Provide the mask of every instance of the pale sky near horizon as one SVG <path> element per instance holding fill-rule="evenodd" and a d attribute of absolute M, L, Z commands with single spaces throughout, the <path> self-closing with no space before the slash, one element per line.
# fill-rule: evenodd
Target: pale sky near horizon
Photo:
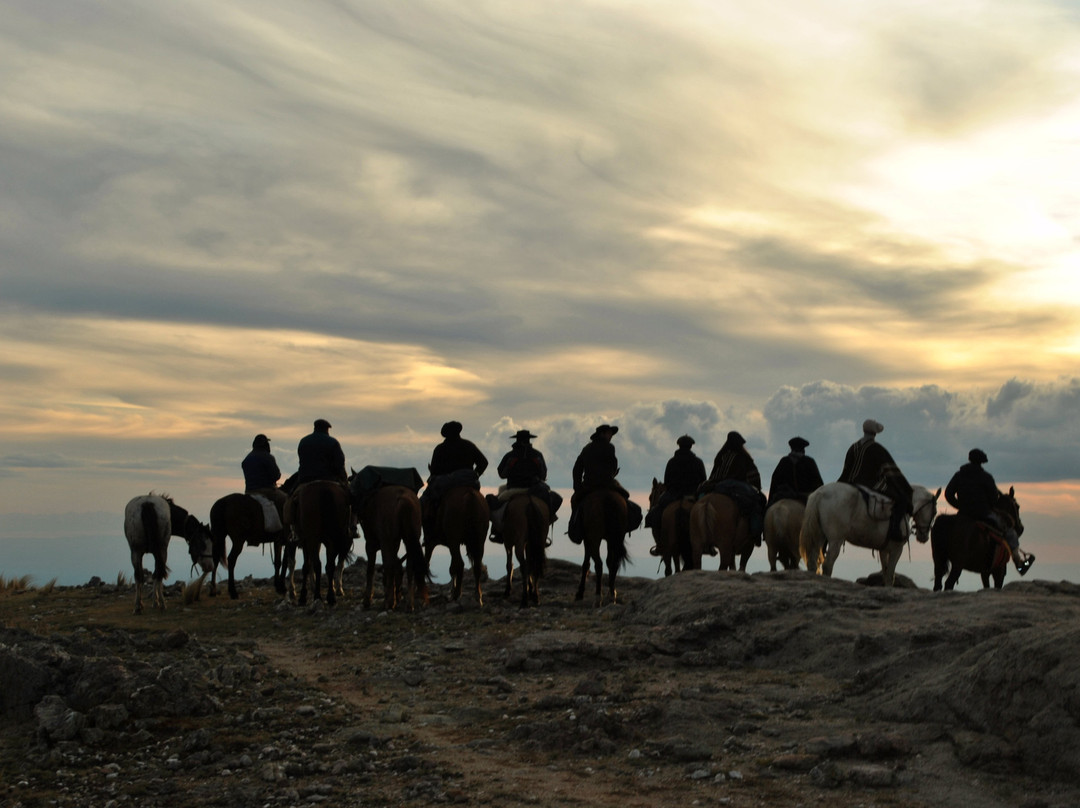
<path fill-rule="evenodd" d="M 974 445 L 990 455 L 989 471 L 1047 519 L 1080 516 L 1080 197 L 1080 6 L 1075 2 L 948 0 L 941 2 L 472 2 L 85 2 L 0 0 L 0 516 L 116 510 L 135 494 L 164 489 L 204 517 L 212 500 L 242 486 L 239 464 L 256 432 L 267 433 L 285 474 L 295 470 L 295 445 L 319 416 L 330 420 L 350 463 L 425 467 L 443 421 L 458 419 L 495 465 L 518 427 L 537 432 L 556 488 L 568 489 L 571 463 L 597 423 L 617 422 L 622 479 L 633 491 L 645 491 L 686 431 L 709 464 L 730 428 L 742 432 L 766 480 L 794 434 L 806 436 L 827 480 L 867 416 L 887 425 L 881 439 L 913 482 L 943 486 Z"/>

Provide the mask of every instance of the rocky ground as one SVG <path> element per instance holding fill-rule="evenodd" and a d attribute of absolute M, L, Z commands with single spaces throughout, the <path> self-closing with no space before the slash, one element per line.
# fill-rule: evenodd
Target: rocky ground
<path fill-rule="evenodd" d="M 186 606 L 178 586 L 170 588 L 166 612 L 132 615 L 132 588 L 101 583 L 0 596 L 0 804 L 14 806 L 367 806 L 451 803 L 470 805 L 697 806 L 1074 806 L 1080 804 L 1080 621 L 1080 587 L 1036 581 L 1013 582 L 1000 592 L 936 594 L 919 589 L 884 589 L 795 573 L 745 575 L 705 571 L 660 580 L 626 579 L 615 606 L 573 602 L 578 569 L 553 561 L 544 582 L 540 607 L 522 610 L 490 581 L 482 609 L 469 594 L 452 604 L 443 586 L 417 613 L 364 611 L 358 603 L 359 570 L 346 573 L 348 596 L 333 607 L 297 607 L 277 597 L 266 581 L 244 581 L 239 601 L 206 595 Z"/>

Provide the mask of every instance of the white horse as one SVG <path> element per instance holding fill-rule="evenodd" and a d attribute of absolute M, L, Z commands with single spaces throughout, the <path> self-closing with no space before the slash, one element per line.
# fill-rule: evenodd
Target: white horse
<path fill-rule="evenodd" d="M 942 489 L 933 494 L 923 486 L 912 486 L 913 515 L 902 520 L 902 540 L 888 542 L 887 533 L 893 503 L 885 498 L 872 495 L 869 503 L 858 488 L 851 484 L 835 482 L 819 487 L 808 499 L 801 532 L 801 551 L 809 571 L 831 576 L 835 562 L 845 542 L 872 549 L 879 554 L 885 587 L 893 585 L 896 566 L 909 537 L 913 520 L 916 538 L 921 543 L 928 541 L 930 528 L 936 515 L 936 505 Z"/>
<path fill-rule="evenodd" d="M 144 574 L 142 556 L 148 553 L 154 556 L 153 589 L 154 604 L 160 611 L 165 609 L 163 580 L 170 574 L 167 564 L 167 551 L 171 535 L 181 536 L 187 541 L 193 568 L 196 564 L 205 572 L 210 573 L 214 567 L 212 539 L 210 529 L 165 495 L 151 494 L 136 496 L 126 505 L 124 529 L 131 553 L 136 588 L 134 613 L 139 614 L 143 611 L 142 592 Z"/>

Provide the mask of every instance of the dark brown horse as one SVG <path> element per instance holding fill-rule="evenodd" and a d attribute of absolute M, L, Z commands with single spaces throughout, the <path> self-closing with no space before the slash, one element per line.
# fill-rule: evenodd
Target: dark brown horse
<path fill-rule="evenodd" d="M 941 591 L 943 577 L 945 591 L 953 589 L 963 569 L 981 574 L 984 589 L 989 587 L 991 577 L 996 589 L 1001 589 L 1012 556 L 1005 540 L 997 530 L 986 524 L 958 514 L 946 514 L 938 517 L 931 530 L 931 543 L 934 562 L 934 591 Z M 1009 493 L 1001 496 L 993 511 L 1020 536 L 1024 529 L 1012 487 Z"/>
<path fill-rule="evenodd" d="M 349 491 L 339 483 L 327 480 L 315 480 L 297 487 L 286 508 L 286 520 L 293 528 L 303 553 L 303 573 L 299 605 L 306 604 L 310 576 L 314 600 L 321 600 L 321 577 L 320 552 L 324 547 L 326 552 L 325 572 L 327 579 L 327 604 L 333 606 L 336 601 L 334 583 L 339 566 L 343 564 L 352 546 L 353 537 Z"/>
<path fill-rule="evenodd" d="M 501 534 L 505 545 L 507 561 L 505 597 L 510 598 L 512 590 L 513 560 L 516 553 L 521 577 L 522 593 L 520 606 L 525 609 L 530 603 L 539 604 L 539 581 L 545 571 L 546 561 L 547 533 L 550 517 L 548 502 L 543 498 L 529 494 L 524 488 L 523 492 L 512 497 L 507 504 L 503 517 Z"/>
<path fill-rule="evenodd" d="M 274 583 L 276 591 L 283 596 L 288 591 L 295 600 L 292 574 L 295 564 L 296 544 L 285 540 L 286 530 L 267 533 L 263 507 L 256 499 L 244 493 L 234 493 L 225 496 L 215 502 L 210 511 L 211 534 L 213 539 L 214 569 L 211 580 L 210 595 L 216 595 L 217 564 L 226 564 L 228 575 L 228 591 L 231 599 L 236 599 L 238 595 L 235 583 L 235 565 L 245 545 L 255 545 L 267 542 L 272 544 L 271 556 L 274 569 Z M 225 553 L 226 536 L 232 537 L 232 546 L 226 559 Z"/>
<path fill-rule="evenodd" d="M 367 562 L 366 585 L 364 608 L 370 608 L 373 597 L 376 566 L 376 554 L 382 553 L 384 596 L 384 605 L 387 610 L 394 610 L 398 601 L 402 576 L 401 561 L 398 556 L 400 545 L 405 544 L 408 586 L 407 603 L 410 611 L 414 609 L 417 595 L 424 604 L 428 601 L 427 581 L 428 570 L 421 538 L 421 506 L 416 493 L 409 487 L 391 484 L 381 486 L 363 497 L 360 507 L 360 523 L 364 533 Z"/>
<path fill-rule="evenodd" d="M 684 497 L 666 504 L 657 522 L 651 526 L 656 546 L 655 554 L 659 555 L 663 563 L 665 576 L 670 576 L 673 572 L 679 572 L 684 566 L 689 570 L 692 559 L 690 540 L 689 516 L 694 501 L 694 497 Z M 666 490 L 666 486 L 654 478 L 649 498 L 650 508 L 655 507 Z"/>
<path fill-rule="evenodd" d="M 436 513 L 433 535 L 424 534 L 425 559 L 427 566 L 437 545 L 447 546 L 451 555 L 450 571 L 452 600 L 460 600 L 465 564 L 460 551 L 464 548 L 472 569 L 477 604 L 483 604 L 481 581 L 483 570 L 483 556 L 490 523 L 490 510 L 486 500 L 479 490 L 470 486 L 456 486 L 444 492 Z"/>
<path fill-rule="evenodd" d="M 720 556 L 720 570 L 736 570 L 736 557 L 740 556 L 738 569 L 744 572 L 755 545 L 753 538 L 750 534 L 748 518 L 741 513 L 736 500 L 725 494 L 713 492 L 702 496 L 693 506 L 690 516 L 690 532 L 692 552 L 692 569 L 701 569 L 702 554 L 718 551 Z"/>
<path fill-rule="evenodd" d="M 617 601 L 616 576 L 629 559 L 626 546 L 627 524 L 627 501 L 617 490 L 601 489 L 586 494 L 580 502 L 583 545 L 585 554 L 579 587 L 575 599 L 582 601 L 591 561 L 595 568 L 596 581 L 595 590 L 595 606 L 603 604 L 602 587 L 603 567 L 600 554 L 601 543 L 606 542 L 607 548 L 608 590 L 612 604 Z"/>

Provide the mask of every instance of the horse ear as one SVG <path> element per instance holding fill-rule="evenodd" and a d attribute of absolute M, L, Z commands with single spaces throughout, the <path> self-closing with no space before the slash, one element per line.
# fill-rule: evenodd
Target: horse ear
<path fill-rule="evenodd" d="M 654 477 L 652 480 L 652 485 L 654 486 L 658 485 L 658 481 L 657 478 Z"/>
<path fill-rule="evenodd" d="M 934 500 L 936 501 L 940 498 L 942 491 L 943 490 L 939 487 L 937 491 L 934 496 Z"/>
<path fill-rule="evenodd" d="M 1011 497 L 1015 496 L 1014 495 L 1014 487 L 1012 486 L 1010 486 L 1009 495 Z"/>

